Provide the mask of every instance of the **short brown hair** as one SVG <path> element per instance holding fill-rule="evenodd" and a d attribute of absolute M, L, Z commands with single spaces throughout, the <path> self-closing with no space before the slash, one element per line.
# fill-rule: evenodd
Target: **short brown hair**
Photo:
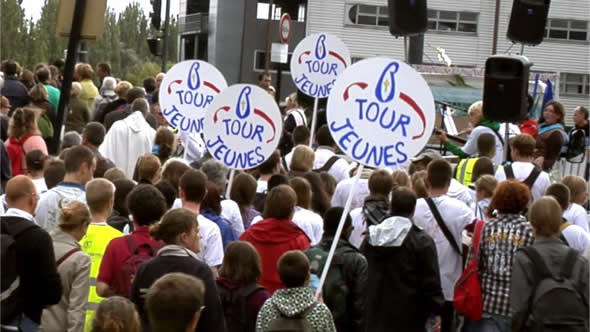
<path fill-rule="evenodd" d="M 94 71 L 91 65 L 84 63 L 79 63 L 75 68 L 77 75 L 80 80 L 91 79 L 94 73 Z"/>
<path fill-rule="evenodd" d="M 476 192 L 481 192 L 485 193 L 486 197 L 492 197 L 494 191 L 498 184 L 498 182 L 494 175 L 481 175 L 483 176 L 479 177 L 475 183 Z"/>
<path fill-rule="evenodd" d="M 116 167 L 106 170 L 103 177 L 108 180 L 112 182 L 122 179 L 127 179 L 127 177 L 124 170 L 120 168 Z"/>
<path fill-rule="evenodd" d="M 240 207 L 244 206 L 253 205 L 256 195 L 257 183 L 255 178 L 251 175 L 243 172 L 235 175 L 230 194 L 230 198 L 237 203 Z"/>
<path fill-rule="evenodd" d="M 114 90 L 118 97 L 122 99 L 127 99 L 127 96 L 129 92 L 133 87 L 133 86 L 130 82 L 126 81 L 122 81 L 117 84 L 117 85 Z"/>
<path fill-rule="evenodd" d="M 158 156 L 161 162 L 166 161 L 174 151 L 175 147 L 175 141 L 176 139 L 174 133 L 169 129 L 165 127 L 160 127 L 156 132 L 154 140 L 154 144 L 158 146 Z"/>
<path fill-rule="evenodd" d="M 202 202 L 206 194 L 207 190 L 207 177 L 202 171 L 198 170 L 190 169 L 184 173 L 181 177 L 179 182 L 179 186 L 182 190 L 184 192 L 185 198 L 188 201 L 198 203 Z"/>
<path fill-rule="evenodd" d="M 427 169 L 427 182 L 431 188 L 434 188 L 438 189 L 443 188 L 449 185 L 452 178 L 452 169 L 449 162 L 442 159 L 437 159 L 439 160 L 434 160 L 429 163 Z"/>
<path fill-rule="evenodd" d="M 147 181 L 151 183 L 153 178 L 159 173 L 161 168 L 161 164 L 159 158 L 152 154 L 143 154 L 137 162 L 138 181 Z"/>
<path fill-rule="evenodd" d="M 546 196 L 550 196 L 554 197 L 561 207 L 562 210 L 564 211 L 568 208 L 570 200 L 570 193 L 569 188 L 565 185 L 561 183 L 553 183 L 546 189 L 545 194 Z"/>
<path fill-rule="evenodd" d="M 523 212 L 531 198 L 530 190 L 526 185 L 517 180 L 507 180 L 500 183 L 495 190 L 490 205 L 490 211 L 494 210 L 494 209 L 503 214 L 519 214 Z"/>
<path fill-rule="evenodd" d="M 588 189 L 586 180 L 583 177 L 579 176 L 568 175 L 562 179 L 562 183 L 568 187 L 570 191 L 570 201 L 578 203 L 576 200 L 579 196 L 586 193 Z"/>
<path fill-rule="evenodd" d="M 92 180 L 86 184 L 86 198 L 87 204 L 93 214 L 97 213 L 104 212 L 114 200 L 115 192 L 115 187 L 113 183 L 105 179 L 100 178 Z"/>
<path fill-rule="evenodd" d="M 221 203 L 221 193 L 220 193 L 217 185 L 211 182 L 207 182 L 207 191 L 201 203 L 200 207 L 202 211 L 209 209 L 215 212 L 215 214 L 220 215 L 222 210 Z"/>
<path fill-rule="evenodd" d="M 179 235 L 185 233 L 189 233 L 196 226 L 198 226 L 197 215 L 188 209 L 179 208 L 177 209 L 170 210 L 163 215 L 161 221 L 155 224 L 150 227 L 150 234 L 154 240 L 158 241 L 160 240 L 168 244 L 175 244 Z"/>
<path fill-rule="evenodd" d="M 37 103 L 47 102 L 49 101 L 47 89 L 45 87 L 42 83 L 37 83 L 29 92 L 29 98 L 30 96 L 32 102 Z"/>
<path fill-rule="evenodd" d="M 391 175 L 386 171 L 382 169 L 378 169 L 373 171 L 369 177 L 368 181 L 368 185 L 370 192 L 371 196 L 388 197 L 393 187 L 393 179 Z"/>
<path fill-rule="evenodd" d="M 535 235 L 539 235 L 548 237 L 559 233 L 562 220 L 562 210 L 560 205 L 554 197 L 548 196 L 544 196 L 537 199 L 531 206 L 529 210 L 528 218 L 535 232 Z"/>
<path fill-rule="evenodd" d="M 291 164 L 289 165 L 290 169 L 294 171 L 307 172 L 312 170 L 314 162 L 315 156 L 314 151 L 310 147 L 303 145 L 299 145 L 295 147 L 291 161 Z"/>
<path fill-rule="evenodd" d="M 200 311 L 205 301 L 205 285 L 201 280 L 193 276 L 187 274 L 174 272 L 166 274 L 154 282 L 147 293 L 145 305 L 151 328 L 154 332 L 171 331 L 185 331 L 194 318 L 196 313 Z"/>
<path fill-rule="evenodd" d="M 393 172 L 391 176 L 393 181 L 393 185 L 392 190 L 399 187 L 411 187 L 411 181 L 410 176 L 406 170 L 397 170 Z"/>
<path fill-rule="evenodd" d="M 227 246 L 223 260 L 223 262 L 219 272 L 220 277 L 246 284 L 258 282 L 262 273 L 261 257 L 254 246 L 248 242 L 244 241 L 234 241 Z"/>
<path fill-rule="evenodd" d="M 120 296 L 115 296 L 106 298 L 100 302 L 92 320 L 92 331 L 95 332 L 140 332 L 141 328 L 140 320 L 134 304 L 129 300 Z"/>
<path fill-rule="evenodd" d="M 271 190 L 267 195 L 264 208 L 263 215 L 264 218 L 286 219 L 291 217 L 294 211 L 295 205 L 296 207 L 297 197 L 295 192 L 289 185 L 279 185 Z"/>
<path fill-rule="evenodd" d="M 531 136 L 527 134 L 521 134 L 514 137 L 510 140 L 510 144 L 512 149 L 517 151 L 521 157 L 530 157 L 534 156 L 534 152 L 536 144 L 535 139 Z"/>
<path fill-rule="evenodd" d="M 85 162 L 90 168 L 95 158 L 95 157 L 91 150 L 86 147 L 81 145 L 77 145 L 68 149 L 65 153 L 64 158 L 66 175 L 68 173 L 75 173 L 79 171 Z"/>
<path fill-rule="evenodd" d="M 337 184 L 337 182 L 333 176 L 327 172 L 323 172 L 319 173 L 323 186 L 327 195 L 331 198 L 333 195 L 335 191 Z"/>
<path fill-rule="evenodd" d="M 411 217 L 415 209 L 416 204 L 417 200 L 417 196 L 414 191 L 409 188 L 405 187 L 400 187 L 393 190 L 392 195 L 391 204 L 391 215 L 396 216 Z"/>
<path fill-rule="evenodd" d="M 485 157 L 479 157 L 478 159 L 473 166 L 472 177 L 471 181 L 474 182 L 478 180 L 480 176 L 487 175 L 493 175 L 495 174 L 493 161 L 489 158 L 484 156 Z"/>
<path fill-rule="evenodd" d="M 165 180 L 171 183 L 178 191 L 180 179 L 183 174 L 191 168 L 183 162 L 176 159 L 170 159 L 163 165 L 162 172 L 162 180 Z"/>
<path fill-rule="evenodd" d="M 428 197 L 428 191 L 426 187 L 426 182 L 427 172 L 424 170 L 416 172 L 411 176 L 411 178 L 412 188 L 416 194 L 418 198 L 423 198 Z"/>
<path fill-rule="evenodd" d="M 287 288 L 292 288 L 304 286 L 309 274 L 310 264 L 306 255 L 301 250 L 291 250 L 282 254 L 278 261 L 277 267 L 280 278 Z"/>
<path fill-rule="evenodd" d="M 260 174 L 266 175 L 267 174 L 273 174 L 274 171 L 277 165 L 279 165 L 281 158 L 280 152 L 279 150 L 275 150 L 268 158 L 267 160 L 262 163 L 259 167 Z"/>
<path fill-rule="evenodd" d="M 308 180 L 302 177 L 296 177 L 289 180 L 289 184 L 295 192 L 297 196 L 297 206 L 307 209 L 311 207 L 312 193 L 311 186 Z"/>
<path fill-rule="evenodd" d="M 553 110 L 558 114 L 560 115 L 560 120 L 559 118 L 558 123 L 560 123 L 564 125 L 565 116 L 565 112 L 563 104 L 558 101 L 554 100 L 550 100 L 545 104 L 544 109 L 550 106 L 553 106 Z"/>
<path fill-rule="evenodd" d="M 494 155 L 493 153 L 495 149 L 496 144 L 495 135 L 493 134 L 487 133 L 484 133 L 480 134 L 477 140 L 477 149 L 479 156 L 484 156 L 492 158 Z"/>

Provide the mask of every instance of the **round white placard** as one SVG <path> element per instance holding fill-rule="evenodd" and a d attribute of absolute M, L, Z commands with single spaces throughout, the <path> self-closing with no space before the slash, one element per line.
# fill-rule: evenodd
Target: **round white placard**
<path fill-rule="evenodd" d="M 213 101 L 218 94 L 227 87 L 227 82 L 219 70 L 212 65 L 204 61 L 198 60 L 190 60 L 181 62 L 175 65 L 167 72 L 165 77 L 160 86 L 159 95 L 159 102 L 163 115 L 171 126 L 184 132 L 195 133 L 200 133 L 203 129 L 203 120 L 207 108 Z"/>
<path fill-rule="evenodd" d="M 343 152 L 362 164 L 378 168 L 386 167 L 395 168 L 402 166 L 423 149 L 431 136 L 435 120 L 434 100 L 431 90 L 421 75 L 408 65 L 400 61 L 387 58 L 371 58 L 356 63 L 347 69 L 336 82 L 327 103 L 327 121 L 334 140 Z"/>
<path fill-rule="evenodd" d="M 282 135 L 282 119 L 280 111 L 272 96 L 258 86 L 247 84 L 237 84 L 223 90 L 209 106 L 204 119 L 204 133 L 206 146 L 210 154 L 217 160 L 231 168 L 241 170 L 255 168 L 264 162 L 276 149 Z"/>
<path fill-rule="evenodd" d="M 337 77 L 351 64 L 350 55 L 348 49 L 342 41 L 336 37 L 325 33 L 309 35 L 301 41 L 296 47 L 292 54 L 290 67 L 291 75 L 295 84 L 300 91 L 312 97 L 319 98 L 324 98 L 329 96 Z"/>

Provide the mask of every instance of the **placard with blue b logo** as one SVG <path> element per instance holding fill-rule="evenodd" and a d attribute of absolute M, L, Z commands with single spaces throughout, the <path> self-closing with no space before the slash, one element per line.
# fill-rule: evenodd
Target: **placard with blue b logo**
<path fill-rule="evenodd" d="M 206 147 L 212 156 L 232 169 L 241 170 L 255 168 L 264 162 L 276 149 L 282 135 L 282 119 L 280 111 L 272 96 L 258 86 L 247 84 L 237 84 L 223 90 L 209 106 L 204 119 L 204 134 Z"/>
<path fill-rule="evenodd" d="M 378 168 L 386 167 L 395 168 L 402 166 L 423 149 L 431 136 L 435 120 L 434 98 L 430 89 L 423 77 L 410 66 L 400 61 L 387 58 L 371 58 L 356 63 L 347 69 L 336 82 L 327 103 L 327 119 L 329 128 L 335 141 L 343 152 L 362 164 Z"/>
<path fill-rule="evenodd" d="M 203 131 L 203 121 L 207 108 L 214 100 L 217 95 L 227 87 L 227 82 L 223 76 L 216 67 L 204 61 L 198 60 L 191 60 L 181 62 L 175 65 L 167 72 L 165 77 L 161 84 L 159 92 L 159 101 L 161 109 L 163 115 L 173 128 L 177 128 L 181 131 L 195 134 Z"/>
<path fill-rule="evenodd" d="M 303 39 L 296 47 L 292 55 L 290 67 L 291 75 L 295 84 L 300 91 L 312 97 L 319 98 L 323 98 L 328 97 L 332 89 L 337 78 L 351 63 L 349 51 L 344 43 L 336 37 L 325 33 L 311 35 Z"/>

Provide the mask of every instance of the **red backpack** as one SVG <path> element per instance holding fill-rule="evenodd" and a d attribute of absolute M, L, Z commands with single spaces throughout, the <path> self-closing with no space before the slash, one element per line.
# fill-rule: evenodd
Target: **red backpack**
<path fill-rule="evenodd" d="M 126 235 L 125 238 L 131 254 L 123 263 L 115 273 L 111 287 L 117 295 L 130 298 L 132 285 L 137 271 L 143 263 L 153 258 L 155 253 L 160 248 L 155 248 L 146 243 L 139 246 L 137 246 L 134 238 L 130 235 Z"/>
<path fill-rule="evenodd" d="M 23 146 L 27 139 L 34 135 L 28 134 L 30 135 L 24 135 L 20 140 L 15 137 L 11 136 L 8 140 L 10 144 L 7 144 L 6 147 L 7 153 L 10 160 L 12 177 L 23 174 L 26 169 L 25 154 Z"/>
<path fill-rule="evenodd" d="M 482 319 L 483 305 L 483 301 L 480 282 L 478 274 L 478 268 L 477 255 L 484 223 L 485 222 L 479 219 L 476 223 L 473 239 L 473 257 L 456 283 L 454 293 L 453 303 L 456 310 L 472 321 L 478 321 Z"/>

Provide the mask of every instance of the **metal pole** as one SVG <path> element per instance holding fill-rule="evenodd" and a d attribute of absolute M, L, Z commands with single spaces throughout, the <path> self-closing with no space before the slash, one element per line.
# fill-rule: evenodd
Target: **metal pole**
<path fill-rule="evenodd" d="M 498 29 L 499 24 L 500 6 L 501 0 L 496 0 L 495 12 L 494 21 L 492 51 L 492 55 L 498 54 L 497 53 L 497 49 Z"/>
<path fill-rule="evenodd" d="M 521 45 L 521 49 L 520 54 L 522 57 L 524 54 L 524 50 L 525 46 L 523 42 Z"/>
<path fill-rule="evenodd" d="M 405 62 L 407 63 L 409 62 L 408 49 L 408 37 L 406 36 L 404 36 L 404 52 Z"/>
<path fill-rule="evenodd" d="M 264 67 L 266 72 L 268 72 L 270 67 L 270 62 L 271 40 L 271 25 L 273 14 L 274 14 L 272 10 L 273 4 L 273 0 L 269 0 L 269 6 L 267 23 L 266 40 L 266 48 L 265 67 Z"/>
<path fill-rule="evenodd" d="M 280 105 L 281 98 L 281 94 L 282 74 L 282 68 L 283 64 L 281 63 L 278 64 L 277 75 L 277 83 L 275 99 L 276 99 L 278 105 L 279 104 Z"/>
<path fill-rule="evenodd" d="M 76 60 L 76 52 L 80 39 L 81 31 L 84 20 L 84 16 L 87 0 L 76 0 L 73 16 L 71 29 L 68 44 L 68 48 L 63 79 L 57 113 L 57 117 L 54 130 L 54 135 L 51 141 L 49 152 L 56 155 L 59 149 L 62 127 L 65 120 L 65 108 L 69 101 L 71 88 Z"/>
<path fill-rule="evenodd" d="M 163 40 L 162 59 L 161 72 L 166 72 L 166 67 L 168 51 L 168 44 L 169 38 L 168 33 L 169 27 L 170 5 L 170 0 L 166 0 L 166 14 L 164 27 L 163 32 Z"/>

